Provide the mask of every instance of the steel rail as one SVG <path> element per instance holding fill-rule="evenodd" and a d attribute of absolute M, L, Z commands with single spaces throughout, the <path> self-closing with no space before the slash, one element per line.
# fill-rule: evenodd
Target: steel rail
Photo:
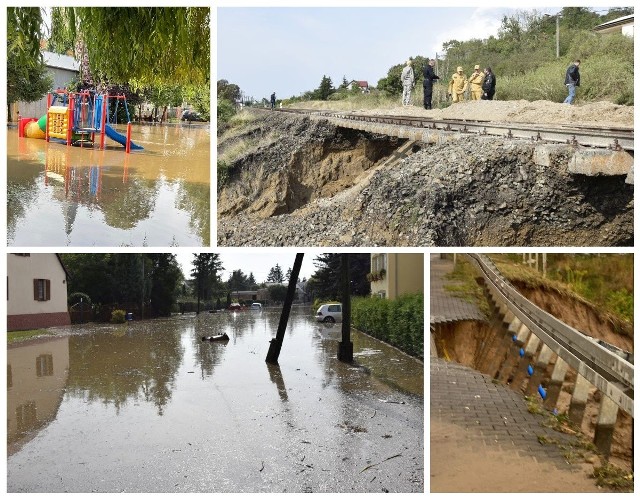
<path fill-rule="evenodd" d="M 532 123 L 506 123 L 483 120 L 458 120 L 454 119 L 438 120 L 412 116 L 368 115 L 353 113 L 334 112 L 318 110 L 281 108 L 276 111 L 296 114 L 300 114 L 358 122 L 406 126 L 422 129 L 473 134 L 481 136 L 487 135 L 530 140 L 538 142 L 545 142 L 562 143 L 570 145 L 633 151 L 634 147 L 634 129 L 622 127 L 602 127 L 536 124 Z"/>
<path fill-rule="evenodd" d="M 485 255 L 468 254 L 468 256 L 475 262 L 485 278 L 487 285 L 503 299 L 508 309 L 546 345 L 580 374 L 615 402 L 623 410 L 633 417 L 634 366 L 617 353 L 613 352 L 579 331 L 569 326 L 538 307 L 524 297 L 509 283 L 501 275 L 491 260 Z"/>

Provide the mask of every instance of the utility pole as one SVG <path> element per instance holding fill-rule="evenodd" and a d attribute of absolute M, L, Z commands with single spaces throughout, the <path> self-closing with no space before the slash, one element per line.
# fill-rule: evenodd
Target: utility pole
<path fill-rule="evenodd" d="M 544 17 L 549 18 L 551 17 L 555 17 L 556 25 L 556 32 L 555 36 L 556 48 L 556 58 L 559 58 L 560 56 L 559 40 L 560 34 L 560 20 L 561 14 L 559 11 L 559 13 L 554 16 L 553 16 L 549 14 L 544 14 Z"/>
<path fill-rule="evenodd" d="M 295 258 L 294 265 L 290 277 L 286 297 L 281 314 L 278 328 L 276 338 L 271 340 L 267 356 L 265 362 L 272 364 L 278 364 L 278 359 L 282 345 L 287 324 L 292 304 L 295 294 L 299 273 L 303 259 L 304 254 L 298 253 Z"/>
<path fill-rule="evenodd" d="M 350 299 L 350 279 L 349 258 L 349 254 L 341 254 L 341 261 L 342 299 L 342 340 L 338 345 L 338 353 L 337 357 L 339 361 L 353 363 L 353 344 L 350 339 L 351 308 Z"/>

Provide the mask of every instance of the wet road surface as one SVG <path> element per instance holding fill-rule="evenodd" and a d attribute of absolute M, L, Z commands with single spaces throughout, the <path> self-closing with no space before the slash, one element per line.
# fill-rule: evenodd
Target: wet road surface
<path fill-rule="evenodd" d="M 76 326 L 56 330 L 64 335 L 8 348 L 8 491 L 13 492 L 420 492 L 424 490 L 423 364 L 375 340 L 353 333 L 355 365 L 342 364 L 335 359 L 341 327 L 314 323 L 310 307 L 294 307 L 277 368 L 263 362 L 279 321 L 279 310 L 192 315 L 121 325 Z M 231 340 L 221 343 L 202 342 L 200 337 L 227 332 Z"/>
<path fill-rule="evenodd" d="M 68 147 L 63 144 L 30 138 L 19 139 L 17 129 L 8 129 L 7 136 L 7 231 L 9 245 L 26 246 L 198 246 L 210 244 L 210 133 L 208 128 L 134 126 L 132 134 L 133 140 L 145 148 L 126 155 L 123 148 L 108 139 L 105 151 L 90 148 Z"/>

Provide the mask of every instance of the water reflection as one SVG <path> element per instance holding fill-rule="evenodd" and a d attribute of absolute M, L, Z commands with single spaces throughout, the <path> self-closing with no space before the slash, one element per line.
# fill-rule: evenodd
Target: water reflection
<path fill-rule="evenodd" d="M 90 325 L 61 327 L 58 332 L 66 336 L 8 348 L 9 489 L 13 491 L 172 491 L 178 477 L 192 473 L 194 466 L 208 472 L 180 486 L 181 491 L 252 491 L 275 490 L 285 481 L 287 490 L 331 490 L 336 482 L 358 477 L 357 469 L 363 469 L 362 458 L 383 460 L 388 450 L 381 434 L 394 434 L 393 446 L 403 446 L 413 459 L 421 459 L 422 419 L 423 365 L 372 339 L 353 334 L 356 364 L 339 363 L 336 358 L 340 327 L 330 328 L 316 323 L 308 307 L 294 307 L 277 367 L 264 363 L 270 339 L 275 336 L 279 318 L 279 309 L 266 309 L 261 313 L 248 312 L 180 315 L 166 319 L 115 325 Z M 336 467 L 352 471 L 303 486 L 293 478 L 299 470 L 317 471 Z M 202 337 L 226 333 L 231 337 L 228 342 L 202 342 Z M 407 404 L 383 409 L 379 406 L 389 399 Z M 60 482 L 42 483 L 38 476 L 61 476 Z M 421 485 L 410 482 L 397 490 L 414 491 Z M 41 458 L 56 455 L 62 442 L 67 452 L 55 459 Z M 357 490 L 370 490 L 368 477 Z M 358 432 L 368 432 L 368 441 L 357 438 Z M 154 480 L 148 481 L 148 467 L 154 469 Z"/>
<path fill-rule="evenodd" d="M 16 130 L 7 131 L 8 161 L 7 166 L 7 205 L 8 241 L 10 245 L 37 246 L 45 245 L 104 246 L 133 245 L 169 246 L 182 245 L 198 246 L 209 244 L 210 220 L 210 190 L 209 129 L 185 129 L 178 127 L 143 127 L 135 130 L 134 136 L 146 149 L 127 156 L 120 147 L 110 147 L 106 150 L 70 147 L 37 139 L 18 139 Z"/>

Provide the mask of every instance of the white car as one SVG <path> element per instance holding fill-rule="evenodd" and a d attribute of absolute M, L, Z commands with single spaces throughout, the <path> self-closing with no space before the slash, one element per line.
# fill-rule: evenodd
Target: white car
<path fill-rule="evenodd" d="M 333 323 L 338 322 L 342 322 L 342 305 L 339 303 L 328 303 L 330 304 L 325 304 L 319 307 L 315 316 L 318 322 Z"/>
<path fill-rule="evenodd" d="M 260 311 L 262 310 L 262 304 L 257 302 L 255 302 L 251 304 L 250 308 L 251 310 Z"/>

